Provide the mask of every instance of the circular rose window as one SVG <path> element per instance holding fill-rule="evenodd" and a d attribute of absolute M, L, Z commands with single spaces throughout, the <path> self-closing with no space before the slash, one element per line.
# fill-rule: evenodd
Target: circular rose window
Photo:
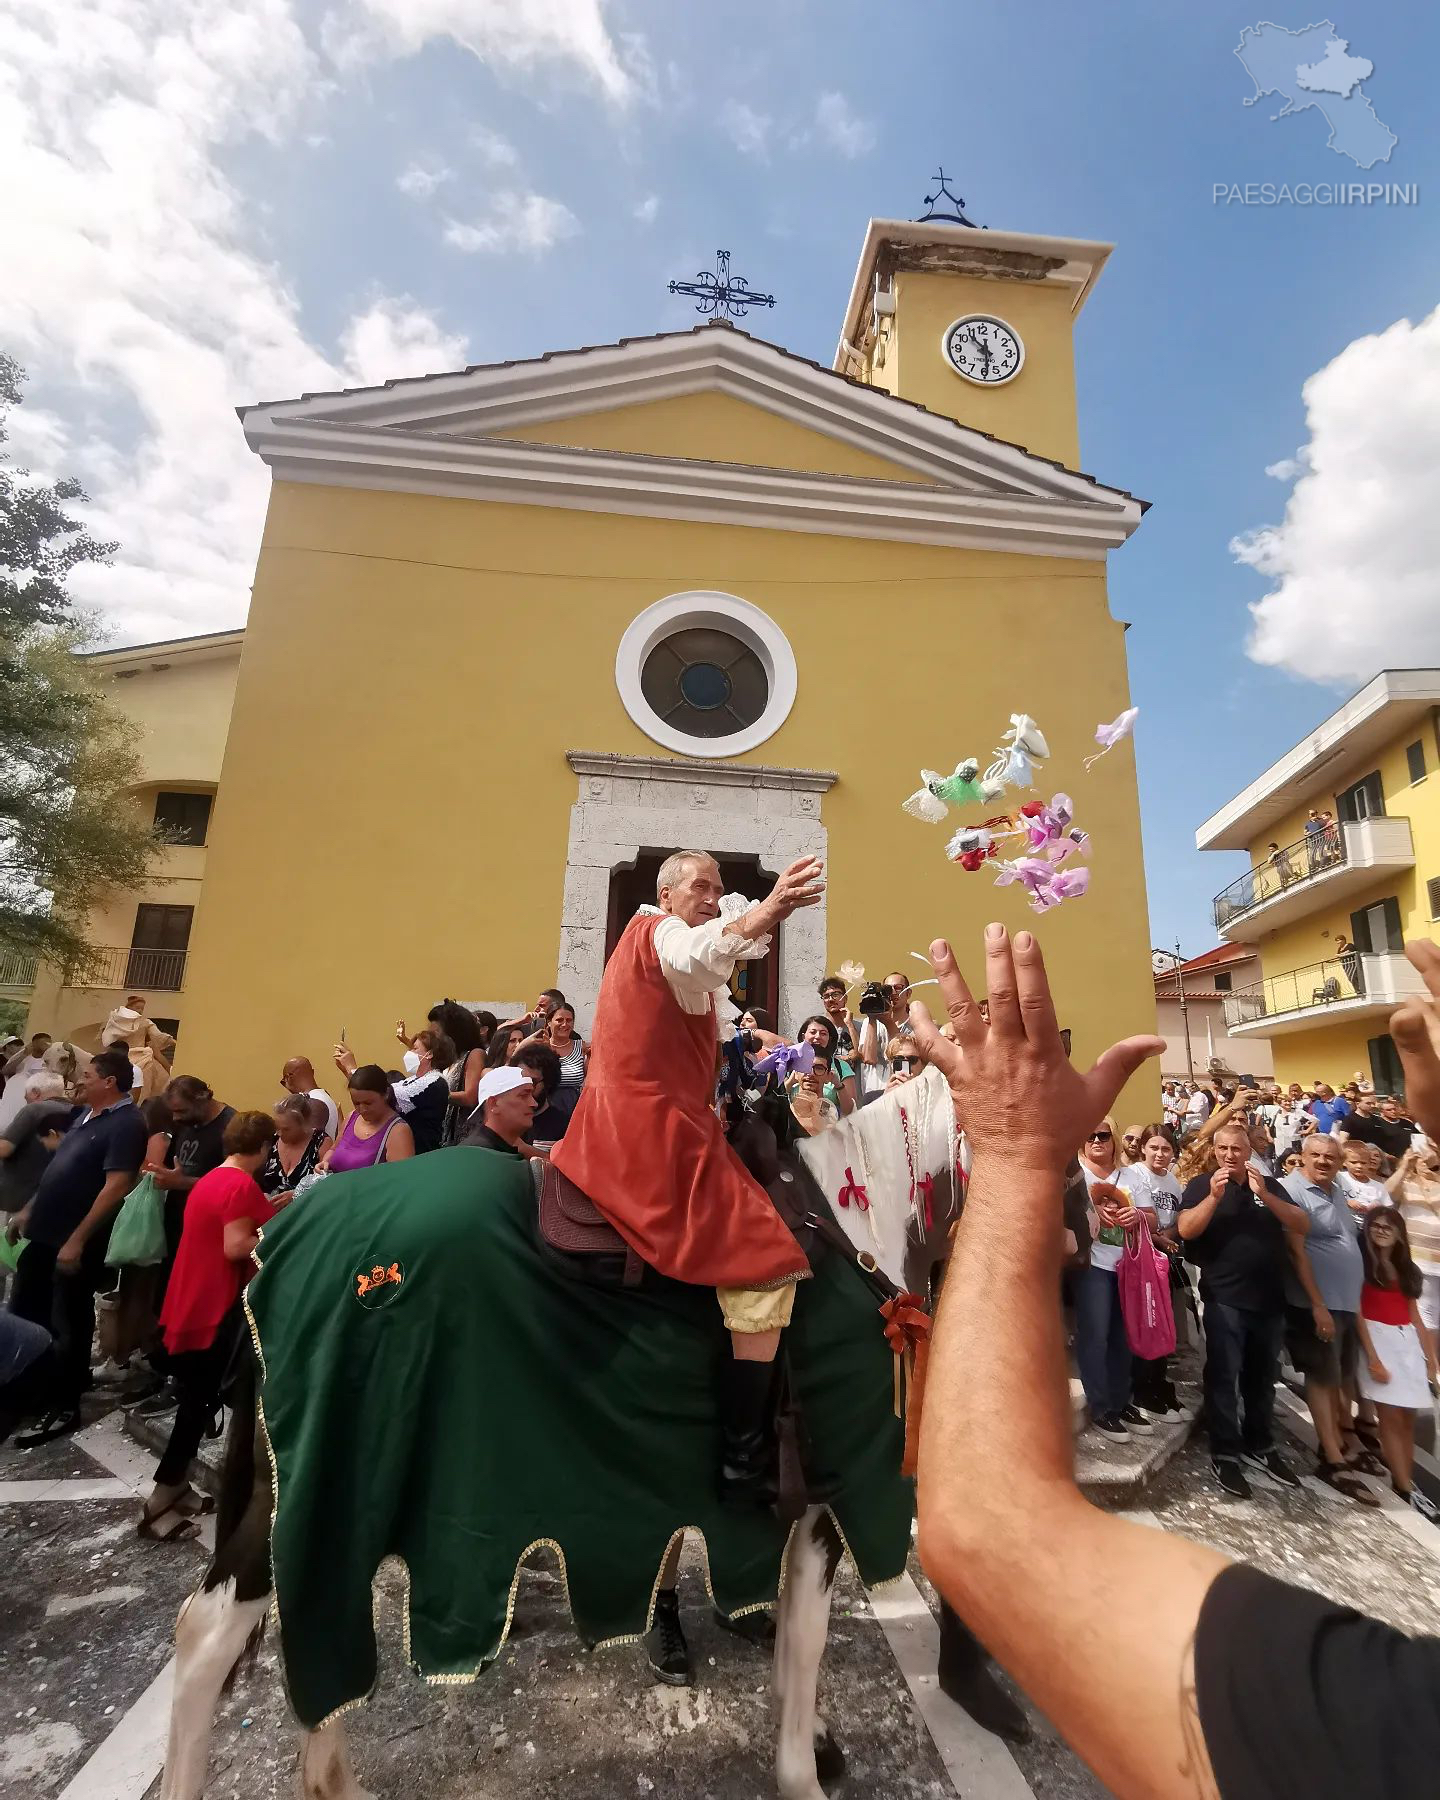
<path fill-rule="evenodd" d="M 626 712 L 647 735 L 668 748 L 699 756 L 718 757 L 755 747 L 779 729 L 794 702 L 797 670 L 788 642 L 771 619 L 751 604 L 727 593 L 701 592 L 673 596 L 648 607 L 626 630 L 617 654 L 616 680 Z"/>

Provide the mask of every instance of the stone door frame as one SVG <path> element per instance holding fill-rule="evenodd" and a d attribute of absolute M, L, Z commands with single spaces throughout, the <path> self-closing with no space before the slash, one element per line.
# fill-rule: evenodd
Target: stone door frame
<path fill-rule="evenodd" d="M 828 835 L 821 816 L 822 796 L 838 779 L 832 772 L 770 766 L 571 750 L 565 754 L 578 779 L 577 799 L 571 810 L 556 983 L 576 1007 L 582 1030 L 589 1028 L 603 970 L 610 880 L 614 870 L 631 867 L 642 850 L 704 849 L 723 855 L 756 856 L 764 870 L 776 873 L 801 855 L 827 858 Z M 779 1029 L 783 1034 L 819 1007 L 818 984 L 826 972 L 827 910 L 824 901 L 795 915 L 783 927 Z"/>

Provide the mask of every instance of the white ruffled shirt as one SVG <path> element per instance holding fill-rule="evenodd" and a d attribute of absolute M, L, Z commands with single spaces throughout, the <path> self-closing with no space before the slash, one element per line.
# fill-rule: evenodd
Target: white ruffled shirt
<path fill-rule="evenodd" d="M 660 917 L 653 941 L 666 981 L 683 1012 L 697 1016 L 714 1009 L 719 1040 L 724 1043 L 733 1036 L 740 1013 L 727 989 L 737 961 L 758 959 L 769 951 L 771 940 L 768 934 L 751 941 L 734 929 L 736 921 L 755 904 L 743 895 L 729 893 L 721 898 L 719 917 L 694 927 L 650 904 L 640 907 L 640 914 Z"/>

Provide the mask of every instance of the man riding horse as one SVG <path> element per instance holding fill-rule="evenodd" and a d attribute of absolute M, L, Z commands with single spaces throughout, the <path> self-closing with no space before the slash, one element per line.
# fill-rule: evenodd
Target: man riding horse
<path fill-rule="evenodd" d="M 806 1256 L 767 1195 L 727 1144 L 713 1105 L 719 1041 L 732 1035 L 734 1008 L 725 991 L 737 962 L 763 956 L 778 925 L 798 909 L 816 904 L 824 894 L 823 867 L 817 858 L 802 858 L 785 869 L 768 897 L 739 911 L 727 898 L 716 860 L 705 852 L 679 851 L 665 859 L 657 878 L 657 906 L 645 906 L 628 925 L 605 969 L 595 1013 L 589 1074 L 567 1133 L 551 1154 L 555 1167 L 587 1195 L 640 1258 L 662 1275 L 715 1290 L 734 1351 L 722 1370 L 720 1401 L 724 1436 L 719 1493 L 727 1505 L 767 1504 L 774 1499 L 770 1421 L 774 1370 L 782 1329 L 790 1323 L 796 1282 L 810 1274 Z"/>

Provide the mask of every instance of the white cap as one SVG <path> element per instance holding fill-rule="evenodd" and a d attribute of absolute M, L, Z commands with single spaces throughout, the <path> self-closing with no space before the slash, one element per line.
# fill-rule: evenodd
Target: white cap
<path fill-rule="evenodd" d="M 519 1088 L 531 1086 L 531 1076 L 527 1070 L 505 1065 L 488 1070 L 482 1077 L 478 1085 L 476 1102 L 477 1110 L 482 1108 L 488 1099 Z"/>

